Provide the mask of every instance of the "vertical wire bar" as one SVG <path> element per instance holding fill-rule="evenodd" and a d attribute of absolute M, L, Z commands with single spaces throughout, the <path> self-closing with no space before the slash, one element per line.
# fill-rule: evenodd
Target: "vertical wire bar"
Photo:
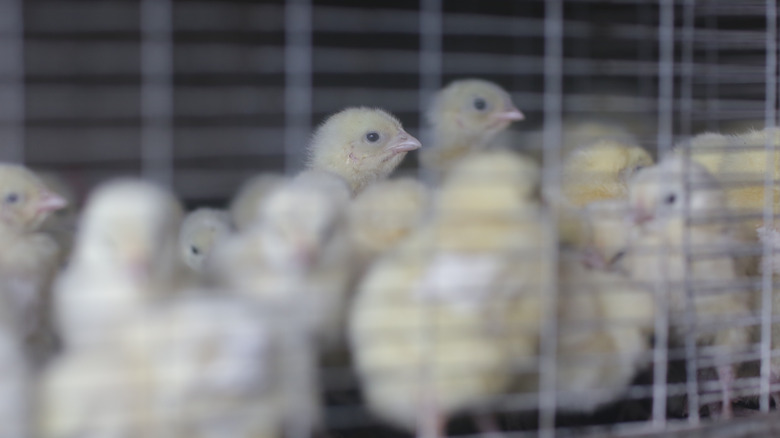
<path fill-rule="evenodd" d="M 0 161 L 23 163 L 25 158 L 25 92 L 23 0 L 2 0 L 0 4 L 0 61 L 0 117 Z"/>
<path fill-rule="evenodd" d="M 141 0 L 140 7 L 141 49 L 141 169 L 143 177 L 168 187 L 173 183 L 173 56 L 173 8 L 171 0 Z"/>
<path fill-rule="evenodd" d="M 706 84 L 706 99 L 707 129 L 710 131 L 717 131 L 719 125 L 717 115 L 719 108 L 719 104 L 718 97 L 719 93 L 718 72 L 718 49 L 717 16 L 714 12 L 716 7 L 713 3 L 704 7 L 709 9 L 706 19 L 706 26 L 710 35 L 706 43 L 706 56 L 705 54 L 706 66 L 705 76 Z"/>
<path fill-rule="evenodd" d="M 698 368 L 696 338 L 695 309 L 693 304 L 694 296 L 694 279 L 688 274 L 691 270 L 691 254 L 690 233 L 683 233 L 683 250 L 685 267 L 684 272 L 684 279 L 686 298 L 685 318 L 686 322 L 685 348 L 686 366 L 686 386 L 688 401 L 689 422 L 694 425 L 699 424 Z M 694 14 L 695 0 L 685 0 L 683 9 L 682 50 L 681 68 L 682 72 L 680 95 L 680 131 L 685 138 L 690 136 L 692 129 L 693 58 L 694 24 Z M 691 161 L 691 147 L 683 150 L 684 169 L 689 169 Z M 690 220 L 690 196 L 685 197 L 684 213 L 688 224 Z M 692 189 L 690 179 L 686 177 L 684 181 L 684 191 L 690 194 Z"/>
<path fill-rule="evenodd" d="M 544 115 L 543 138 L 543 165 L 542 181 L 545 192 L 550 194 L 553 199 L 560 199 L 560 179 L 563 101 L 562 96 L 563 52 L 563 0 L 550 0 L 545 3 L 544 37 L 545 41 L 544 68 L 544 94 L 543 107 Z M 542 294 L 543 314 L 540 337 L 539 436 L 545 438 L 555 437 L 557 361 L 557 306 L 558 292 L 557 269 L 551 268 L 546 283 L 548 289 Z M 558 212 L 551 208 L 547 229 L 550 245 L 548 257 L 551 267 L 558 267 Z"/>
<path fill-rule="evenodd" d="M 658 67 L 659 85 L 658 108 L 658 131 L 657 142 L 660 156 L 671 149 L 672 138 L 674 59 L 674 0 L 661 0 L 659 15 L 659 62 Z M 666 426 L 666 404 L 667 390 L 666 385 L 668 362 L 669 327 L 668 322 L 668 299 L 665 297 L 667 290 L 656 290 L 656 300 L 658 304 L 655 321 L 655 346 L 653 354 L 654 368 L 652 421 L 655 427 L 662 428 Z"/>
<path fill-rule="evenodd" d="M 312 128 L 312 12 L 311 0 L 287 0 L 285 4 L 285 43 L 284 60 L 285 70 L 285 90 L 284 94 L 285 104 L 284 159 L 286 173 L 297 171 L 303 163 L 304 153 Z"/>
<path fill-rule="evenodd" d="M 775 165 L 774 154 L 777 150 L 774 146 L 776 109 L 778 96 L 777 81 L 777 58 L 778 43 L 777 22 L 778 18 L 776 0 L 766 0 L 766 57 L 765 80 L 766 84 L 765 107 L 765 126 L 767 135 L 765 150 L 767 155 L 764 188 L 763 224 L 767 228 L 772 228 L 774 223 L 774 183 Z M 772 341 L 772 323 L 773 311 L 772 306 L 773 284 L 772 269 L 763 269 L 762 275 L 761 349 L 761 371 L 759 404 L 761 412 L 769 412 Z M 773 249 L 768 240 L 763 245 L 763 260 L 771 266 L 773 255 Z"/>
<path fill-rule="evenodd" d="M 430 147 L 433 140 L 433 132 L 428 126 L 425 109 L 429 106 L 434 95 L 442 86 L 442 69 L 443 7 L 442 0 L 421 0 L 419 14 L 419 35 L 420 39 L 419 60 L 419 134 L 423 147 Z M 435 307 L 442 305 L 437 299 L 426 305 L 420 315 L 424 329 L 422 334 L 424 350 L 421 367 L 417 370 L 426 387 L 421 389 L 423 395 L 421 419 L 418 423 L 417 436 L 423 438 L 439 436 L 439 428 L 446 428 L 446 424 L 437 424 L 445 421 L 435 409 L 428 391 L 433 392 L 434 371 L 431 365 L 436 355 L 437 325 Z M 421 179 L 429 184 L 434 182 L 435 172 L 420 166 L 418 173 Z M 436 415 L 440 418 L 430 418 L 429 415 Z"/>
<path fill-rule="evenodd" d="M 442 0 L 421 0 L 421 8 L 419 12 L 419 31 L 420 35 L 419 70 L 420 81 L 419 106 L 420 110 L 419 119 L 420 139 L 424 147 L 430 147 L 433 140 L 433 133 L 427 127 L 427 122 L 425 110 L 429 105 L 433 96 L 442 86 L 442 20 Z M 430 182 L 434 174 L 421 166 L 420 177 L 424 180 Z"/>

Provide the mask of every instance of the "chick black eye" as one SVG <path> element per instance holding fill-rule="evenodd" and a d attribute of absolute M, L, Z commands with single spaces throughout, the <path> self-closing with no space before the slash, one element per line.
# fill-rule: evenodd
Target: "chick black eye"
<path fill-rule="evenodd" d="M 378 141 L 379 139 L 379 134 L 375 132 L 368 132 L 370 133 L 366 134 L 366 138 L 369 142 L 373 143 Z"/>
<path fill-rule="evenodd" d="M 200 254 L 200 249 L 195 246 L 191 246 L 191 252 L 196 255 Z"/>
<path fill-rule="evenodd" d="M 473 104 L 475 108 L 476 109 L 481 111 L 485 109 L 487 105 L 484 99 L 480 98 L 476 98 L 473 103 Z"/>
<path fill-rule="evenodd" d="M 7 194 L 5 198 L 5 202 L 9 204 L 13 204 L 18 202 L 20 197 L 17 193 L 9 193 L 11 194 Z"/>
<path fill-rule="evenodd" d="M 668 194 L 664 200 L 664 202 L 667 204 L 674 204 L 676 201 L 676 195 L 672 194 L 669 195 Z"/>

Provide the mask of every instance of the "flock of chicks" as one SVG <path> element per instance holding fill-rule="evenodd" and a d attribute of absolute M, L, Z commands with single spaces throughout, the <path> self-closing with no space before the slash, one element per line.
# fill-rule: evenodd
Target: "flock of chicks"
<path fill-rule="evenodd" d="M 427 436 L 442 436 L 452 414 L 472 413 L 486 431 L 498 427 L 486 412 L 501 410 L 503 396 L 525 394 L 534 401 L 539 387 L 541 334 L 554 313 L 557 407 L 563 411 L 588 412 L 623 398 L 637 373 L 651 364 L 654 343 L 666 342 L 673 348 L 693 339 L 698 356 L 717 373 L 721 395 L 706 404 L 711 412 L 730 417 L 736 376 L 758 376 L 757 367 L 737 361 L 759 338 L 749 319 L 759 313 L 760 298 L 748 280 L 764 267 L 780 273 L 780 257 L 773 263 L 741 250 L 760 240 L 780 250 L 777 227 L 762 222 L 767 142 L 780 146 L 780 135 L 768 139 L 766 130 L 731 136 L 710 133 L 696 137 L 656 163 L 625 128 L 598 122 L 565 125 L 562 194 L 556 198 L 539 186 L 540 164 L 510 147 L 534 142 L 534 134 L 514 137 L 506 127 L 524 118 L 503 89 L 484 80 L 457 80 L 438 93 L 428 112 L 434 143 L 421 149 L 421 163 L 437 177 L 432 186 L 413 178 L 387 179 L 408 152 L 422 147 L 392 115 L 378 109 L 350 108 L 329 117 L 312 135 L 308 168 L 293 178 L 267 173 L 248 181 L 233 199 L 228 211 L 201 208 L 184 216 L 177 198 L 165 189 L 137 179 L 118 179 L 94 189 L 78 219 L 65 188 L 18 165 L 0 165 L 0 232 L 5 249 L 0 255 L 0 343 L 2 436 L 13 437 L 249 437 L 306 436 L 323 428 L 317 363 L 351 361 L 360 378 L 363 395 L 374 414 L 391 425 Z M 772 358 L 771 383 L 780 383 L 780 359 Z M 662 312 L 670 330 L 657 323 Z M 773 157 L 776 180 L 780 159 Z M 337 354 L 346 347 L 351 357 Z"/>

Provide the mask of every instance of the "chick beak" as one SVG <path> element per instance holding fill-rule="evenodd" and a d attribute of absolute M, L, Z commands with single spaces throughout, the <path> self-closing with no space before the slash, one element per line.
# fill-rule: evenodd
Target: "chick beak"
<path fill-rule="evenodd" d="M 300 265 L 307 268 L 312 265 L 315 259 L 315 252 L 313 248 L 309 245 L 298 245 L 295 254 L 296 262 Z"/>
<path fill-rule="evenodd" d="M 493 117 L 494 119 L 502 121 L 521 121 L 525 119 L 524 114 L 518 109 L 511 105 L 503 111 L 494 114 Z"/>
<path fill-rule="evenodd" d="M 632 221 L 637 225 L 641 225 L 646 223 L 650 221 L 654 218 L 653 214 L 647 209 L 643 207 L 638 207 L 633 209 L 632 216 Z"/>
<path fill-rule="evenodd" d="M 392 152 L 396 154 L 410 151 L 418 149 L 422 146 L 419 140 L 402 130 L 392 141 L 388 144 L 387 149 Z"/>
<path fill-rule="evenodd" d="M 42 195 L 37 205 L 37 211 L 40 213 L 47 213 L 55 211 L 63 208 L 67 206 L 68 202 L 62 197 L 56 194 L 50 192 L 46 192 L 42 194 Z"/>

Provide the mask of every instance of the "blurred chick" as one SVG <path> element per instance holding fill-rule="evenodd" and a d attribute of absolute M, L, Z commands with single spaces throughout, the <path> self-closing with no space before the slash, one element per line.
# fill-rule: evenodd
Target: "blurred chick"
<path fill-rule="evenodd" d="M 308 169 L 331 172 L 344 178 L 349 184 L 353 194 L 357 194 L 369 184 L 385 178 L 400 164 L 407 152 L 420 148 L 420 142 L 404 130 L 400 122 L 392 115 L 382 110 L 363 107 L 345 109 L 331 116 L 315 131 L 308 150 L 309 154 Z"/>
<path fill-rule="evenodd" d="M 619 399 L 625 392 L 635 376 L 649 365 L 650 342 L 655 314 L 653 292 L 632 282 L 625 276 L 596 269 L 587 269 L 581 260 L 563 260 L 560 267 L 559 318 L 557 368 L 557 390 L 563 393 L 557 397 L 559 407 L 564 410 L 590 413 L 599 407 Z"/>
<path fill-rule="evenodd" d="M 36 174 L 52 192 L 58 195 L 67 201 L 66 206 L 53 212 L 44 222 L 41 227 L 42 231 L 51 235 L 57 242 L 61 251 L 63 261 L 67 262 L 71 253 L 76 232 L 76 227 L 79 213 L 78 206 L 78 201 L 75 189 L 66 181 L 56 173 L 39 171 Z"/>
<path fill-rule="evenodd" d="M 731 137 L 717 133 L 708 132 L 697 135 L 689 140 L 676 145 L 674 152 L 681 156 L 686 153 L 686 149 L 690 150 L 690 155 L 691 159 L 704 167 L 712 174 L 717 175 L 721 168 L 725 156 L 729 153 L 727 148 L 731 143 Z"/>
<path fill-rule="evenodd" d="M 281 413 L 285 395 L 281 391 L 291 367 L 279 342 L 276 327 L 249 303 L 225 296 L 209 296 L 196 291 L 139 314 L 127 321 L 116 342 L 101 350 L 81 350 L 68 353 L 49 370 L 42 385 L 40 413 L 38 419 L 40 437 L 106 436 L 117 437 L 153 436 L 177 438 L 192 437 L 215 438 L 219 437 L 272 438 L 281 436 Z"/>
<path fill-rule="evenodd" d="M 595 143 L 587 144 L 580 147 L 571 152 L 565 159 L 563 165 L 562 192 L 568 203 L 578 207 L 586 205 L 592 202 L 607 199 L 625 199 L 628 194 L 628 181 L 637 170 L 653 164 L 653 160 L 649 153 L 639 145 L 609 140 L 602 140 Z"/>
<path fill-rule="evenodd" d="M 504 130 L 514 121 L 524 120 L 524 115 L 514 105 L 509 94 L 499 86 L 491 82 L 478 79 L 463 79 L 452 82 L 437 94 L 427 111 L 428 122 L 433 132 L 433 145 L 422 149 L 420 155 L 421 165 L 441 175 L 447 172 L 457 161 L 470 152 L 483 150 L 494 142 L 498 134 Z"/>
<path fill-rule="evenodd" d="M 260 221 L 253 227 L 232 237 L 213 255 L 210 270 L 218 283 L 260 302 L 286 307 L 291 320 L 329 347 L 343 340 L 343 322 L 350 281 L 352 277 L 352 260 L 346 216 L 350 195 L 350 188 L 342 178 L 330 173 L 310 170 L 270 193 L 261 208 Z"/>
<path fill-rule="evenodd" d="M 80 224 L 80 229 L 71 263 L 58 279 L 55 288 L 55 301 L 58 322 L 67 346 L 73 348 L 100 344 L 114 327 L 119 327 L 127 316 L 170 294 L 182 280 L 181 273 L 182 265 L 178 256 L 178 233 L 182 215 L 180 206 L 172 194 L 153 184 L 133 179 L 120 179 L 102 185 L 93 191 L 88 200 Z"/>
<path fill-rule="evenodd" d="M 626 128 L 622 124 L 612 120 L 593 118 L 580 119 L 576 118 L 566 118 L 563 122 L 561 150 L 563 159 L 574 150 L 602 142 L 615 143 L 629 145 L 638 145 L 639 141 L 636 135 Z M 515 143 L 524 145 L 530 155 L 541 161 L 543 153 L 544 135 L 542 130 L 513 133 L 512 137 Z"/>
<path fill-rule="evenodd" d="M 633 225 L 630 219 L 630 203 L 625 199 L 611 199 L 590 203 L 582 209 L 585 226 L 584 237 L 579 243 L 579 247 L 595 253 L 594 255 L 601 260 L 595 263 L 600 263 L 615 270 L 622 270 L 622 258 L 631 241 Z"/>
<path fill-rule="evenodd" d="M 7 295 L 7 304 L 13 309 L 12 316 L 16 321 L 18 332 L 24 341 L 28 355 L 35 365 L 40 365 L 53 351 L 56 345 L 56 339 L 52 330 L 50 311 L 50 286 L 61 262 L 61 252 L 55 240 L 50 236 L 40 231 L 43 223 L 52 213 L 66 206 L 67 201 L 47 188 L 34 173 L 21 166 L 0 163 L 0 240 L 4 248 L 0 255 L 0 291 Z"/>
<path fill-rule="evenodd" d="M 216 245 L 225 240 L 232 232 L 229 215 L 226 211 L 207 208 L 199 208 L 186 215 L 182 223 L 179 235 L 179 250 L 185 264 L 196 273 L 204 272 L 204 265 Z"/>
<path fill-rule="evenodd" d="M 735 366 L 730 361 L 734 354 L 746 349 L 750 341 L 750 328 L 737 324 L 737 319 L 751 316 L 754 296 L 738 284 L 735 261 L 731 253 L 736 244 L 727 224 L 701 222 L 723 212 L 727 207 L 725 195 L 718 182 L 704 167 L 692 162 L 686 163 L 682 157 L 670 156 L 656 166 L 639 171 L 631 183 L 630 196 L 637 236 L 627 251 L 625 263 L 631 278 L 656 286 L 658 290 L 668 292 L 672 343 L 682 344 L 687 329 L 686 316 L 687 287 L 691 288 L 692 300 L 691 304 L 695 315 L 694 335 L 699 349 L 715 350 L 706 354 L 714 358 L 722 392 L 722 414 L 727 417 L 731 415 L 731 389 L 735 376 Z M 723 325 L 727 320 L 733 324 L 728 328 L 713 329 L 713 325 Z M 711 291 L 712 286 L 727 287 L 727 291 Z M 690 225 L 686 221 L 686 204 L 689 208 Z M 690 248 L 691 256 L 686 258 L 686 245 Z M 690 190 L 686 190 L 686 182 L 690 185 Z"/>
<path fill-rule="evenodd" d="M 232 200 L 229 209 L 231 218 L 236 230 L 241 231 L 248 229 L 255 223 L 262 203 L 269 193 L 287 181 L 283 175 L 266 173 L 258 175 L 250 179 L 243 184 Z"/>
<path fill-rule="evenodd" d="M 483 406 L 497 395 L 507 390 L 514 379 L 514 367 L 534 364 L 538 344 L 539 295 L 544 288 L 546 261 L 539 202 L 532 197 L 539 173 L 535 164 L 507 151 L 492 151 L 477 154 L 455 165 L 437 196 L 433 217 L 395 249 L 380 257 L 361 282 L 350 313 L 349 336 L 356 368 L 363 383 L 364 394 L 375 414 L 392 424 L 410 430 L 418 429 L 418 436 L 442 436 L 450 414 Z"/>
<path fill-rule="evenodd" d="M 403 178 L 375 183 L 369 187 L 354 199 L 349 208 L 351 240 L 356 252 L 355 257 L 358 264 L 362 267 L 367 267 L 379 256 L 392 248 L 418 228 L 425 215 L 431 200 L 431 193 L 424 184 L 413 178 Z"/>

